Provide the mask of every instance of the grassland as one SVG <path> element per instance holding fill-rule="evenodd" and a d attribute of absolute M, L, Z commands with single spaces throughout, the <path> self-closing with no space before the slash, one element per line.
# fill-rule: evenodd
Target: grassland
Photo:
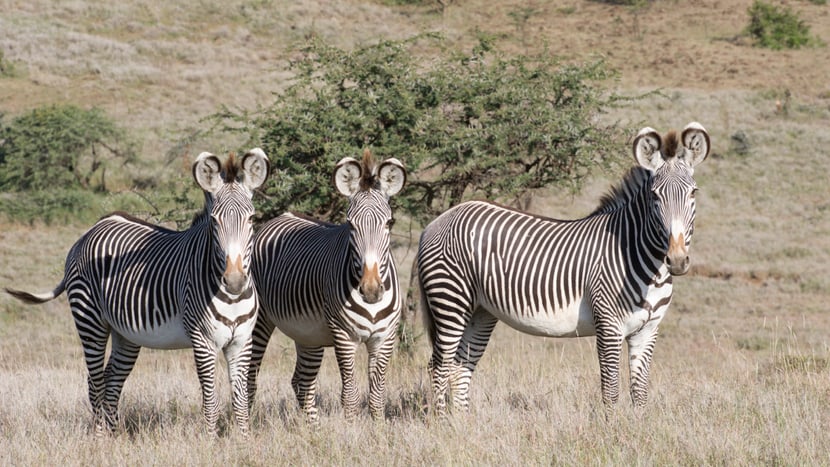
<path fill-rule="evenodd" d="M 625 396 L 608 422 L 599 401 L 598 367 L 593 339 L 558 340 L 533 338 L 499 326 L 472 382 L 472 412 L 441 421 L 428 414 L 427 342 L 416 340 L 412 357 L 397 353 L 389 368 L 387 421 L 375 423 L 366 414 L 345 424 L 339 409 L 339 379 L 333 355 L 327 355 L 320 378 L 321 424 L 309 428 L 297 412 L 289 385 L 294 350 L 287 337 L 276 335 L 267 353 L 249 441 L 230 431 L 215 439 L 202 433 L 199 389 L 190 352 L 144 350 L 125 388 L 121 406 L 126 430 L 116 437 L 100 440 L 90 436 L 84 360 L 64 297 L 42 307 L 26 307 L 0 295 L 0 463 L 6 465 L 146 465 L 150 464 L 337 465 L 629 464 L 738 465 L 825 465 L 830 463 L 830 309 L 830 190 L 828 186 L 830 131 L 830 66 L 826 48 L 781 52 L 758 50 L 736 37 L 744 25 L 750 0 L 660 1 L 640 10 L 590 1 L 458 0 L 442 13 L 433 7 L 392 6 L 370 1 L 238 1 L 130 2 L 104 8 L 86 0 L 63 2 L 0 0 L 0 48 L 16 68 L 15 76 L 0 78 L 0 111 L 11 116 L 41 104 L 67 102 L 100 106 L 144 141 L 143 156 L 160 171 L 179 168 L 161 165 L 162 155 L 220 105 L 247 108 L 266 103 L 287 77 L 288 45 L 314 33 L 346 47 L 382 37 L 400 38 L 422 30 L 442 30 L 454 44 L 468 44 L 476 29 L 505 33 L 505 46 L 519 52 L 548 41 L 568 60 L 601 53 L 621 72 L 617 90 L 634 95 L 660 87 L 662 93 L 612 111 L 603 118 L 664 130 L 698 120 L 711 132 L 714 153 L 696 172 L 700 193 L 690 275 L 676 279 L 674 303 L 661 328 L 652 371 L 652 398 L 644 413 L 634 413 Z M 88 225 L 23 225 L 7 219 L 0 226 L 0 285 L 46 290 L 59 281 L 66 251 Z M 558 217 L 585 216 L 619 173 L 596 177 L 578 195 L 552 190 L 537 194 L 529 209 Z M 808 2 L 788 2 L 825 41 L 830 40 L 830 8 Z M 396 256 L 406 282 L 413 253 L 405 226 L 398 225 Z M 235 149 L 235 141 L 194 141 L 194 151 Z M 508 14 L 520 8 L 535 9 L 522 24 Z M 220 370 L 220 397 L 229 402 L 228 387 Z M 735 142 L 743 134 L 750 150 L 740 155 Z"/>

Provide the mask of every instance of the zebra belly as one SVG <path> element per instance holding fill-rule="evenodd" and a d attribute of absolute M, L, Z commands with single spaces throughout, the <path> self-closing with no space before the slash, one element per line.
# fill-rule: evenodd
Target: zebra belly
<path fill-rule="evenodd" d="M 278 329 L 297 343 L 303 346 L 312 347 L 326 347 L 334 345 L 334 340 L 324 316 L 312 316 L 302 317 L 293 317 L 289 319 L 279 319 L 274 321 Z"/>
<path fill-rule="evenodd" d="M 141 330 L 130 329 L 117 326 L 113 326 L 114 330 L 120 335 L 132 342 L 143 347 L 162 349 L 180 349 L 192 347 L 191 341 L 187 333 L 180 315 L 155 327 Z"/>
<path fill-rule="evenodd" d="M 548 337 L 578 337 L 595 335 L 593 312 L 586 296 L 579 301 L 561 309 L 526 310 L 522 313 L 509 312 L 486 305 L 483 307 L 500 320 L 517 330 L 532 335 Z"/>

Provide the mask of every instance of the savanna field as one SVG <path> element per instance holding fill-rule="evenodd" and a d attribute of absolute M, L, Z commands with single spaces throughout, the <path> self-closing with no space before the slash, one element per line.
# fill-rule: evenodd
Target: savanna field
<path fill-rule="evenodd" d="M 690 274 L 675 278 L 673 303 L 661 324 L 652 365 L 650 401 L 643 412 L 634 412 L 628 397 L 627 366 L 623 363 L 620 402 L 607 419 L 601 402 L 595 339 L 543 339 L 498 326 L 471 383 L 471 412 L 440 419 L 429 411 L 428 339 L 417 321 L 409 353 L 397 351 L 388 368 L 386 420 L 373 422 L 366 406 L 365 352 L 359 352 L 358 371 L 363 404 L 357 420 L 345 423 L 339 403 L 340 379 L 332 350 L 327 350 L 319 381 L 320 426 L 309 426 L 297 408 L 289 380 L 294 366 L 294 345 L 285 335 L 274 334 L 265 357 L 248 440 L 234 432 L 224 361 L 218 366 L 217 383 L 222 408 L 219 438 L 205 434 L 192 352 L 143 349 L 119 402 L 124 428 L 115 436 L 98 439 L 91 435 L 85 361 L 65 295 L 43 306 L 26 306 L 0 293 L 0 462 L 4 465 L 690 465 L 830 465 L 830 195 L 830 54 L 826 45 L 778 51 L 755 47 L 743 33 L 752 0 L 656 1 L 629 6 L 596 1 L 512 1 L 457 0 L 448 4 L 371 1 L 241 1 L 125 2 L 105 7 L 88 0 L 65 2 L 0 0 L 0 51 L 15 70 L 0 76 L 0 111 L 7 120 L 38 106 L 68 103 L 102 109 L 141 143 L 139 162 L 132 166 L 146 177 L 174 177 L 178 190 L 199 199 L 188 163 L 168 157 L 174 147 L 188 146 L 191 158 L 203 150 L 222 155 L 239 149 L 239 139 L 199 136 L 207 116 L 221 108 L 252 109 L 268 103 L 290 80 L 291 45 L 313 35 L 345 49 L 383 39 L 402 39 L 424 31 L 440 31 L 452 47 L 470 48 L 478 30 L 495 34 L 506 51 L 518 54 L 547 48 L 567 62 L 603 57 L 619 74 L 608 88 L 624 96 L 647 96 L 621 103 L 597 118 L 633 128 L 650 126 L 662 133 L 698 120 L 711 134 L 712 154 L 694 173 L 699 190 Z M 0 286 L 50 291 L 61 278 L 67 250 L 93 222 L 131 195 L 135 214 L 154 220 L 159 211 L 120 183 L 117 167 L 110 176 L 113 202 L 74 207 L 79 219 L 55 222 L 0 217 Z M 556 218 L 585 217 L 631 164 L 630 139 L 618 141 L 621 160 L 617 169 L 597 172 L 578 193 L 554 188 L 535 191 L 528 210 Z M 407 284 L 421 226 L 399 221 L 394 230 L 394 251 L 403 284 Z M 791 7 L 823 42 L 830 41 L 830 6 L 807 0 L 771 3 Z"/>

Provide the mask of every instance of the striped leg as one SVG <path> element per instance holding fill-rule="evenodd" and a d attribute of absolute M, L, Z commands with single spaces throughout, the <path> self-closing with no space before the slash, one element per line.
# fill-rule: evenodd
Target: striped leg
<path fill-rule="evenodd" d="M 87 299 L 91 296 L 88 291 L 79 287 L 77 291 L 71 291 L 68 295 L 71 310 L 84 352 L 84 356 L 88 373 L 88 396 L 93 415 L 93 425 L 96 435 L 100 436 L 107 432 L 107 426 L 104 419 L 104 410 L 105 380 L 104 373 L 106 348 L 110 330 L 107 324 L 99 319 L 100 313 L 88 304 Z"/>
<path fill-rule="evenodd" d="M 622 335 L 616 328 L 606 327 L 598 327 L 596 331 L 596 342 L 598 354 L 600 371 L 602 400 L 605 405 L 609 408 L 617 403 L 619 396 L 619 371 L 623 339 Z"/>
<path fill-rule="evenodd" d="M 378 421 L 384 419 L 385 399 L 386 370 L 394 349 L 395 339 L 395 333 L 390 333 L 385 340 L 374 345 L 367 345 L 367 350 L 369 355 L 368 364 L 369 388 L 369 408 L 371 416 Z"/>
<path fill-rule="evenodd" d="M 453 397 L 453 408 L 467 411 L 469 405 L 469 387 L 471 378 L 476 366 L 483 354 L 498 320 L 494 315 L 479 307 L 473 315 L 471 320 L 464 332 L 462 339 L 455 356 L 455 370 L 452 374 L 450 384 Z"/>
<path fill-rule="evenodd" d="M 301 409 L 306 415 L 309 422 L 316 423 L 318 419 L 318 410 L 316 404 L 317 376 L 321 365 L 324 353 L 324 347 L 305 347 L 295 343 L 297 357 L 294 373 L 292 377 L 291 384 L 296 396 L 299 405 Z"/>
<path fill-rule="evenodd" d="M 268 344 L 275 327 L 273 323 L 265 317 L 265 313 L 258 313 L 257 320 L 252 336 L 251 359 L 248 371 L 248 379 L 247 384 L 249 413 L 254 403 L 257 390 L 257 381 L 263 358 Z"/>
<path fill-rule="evenodd" d="M 217 423 L 219 411 L 217 396 L 215 390 L 215 376 L 217 356 L 216 349 L 211 345 L 199 338 L 193 339 L 192 337 L 195 362 L 198 376 L 202 392 L 202 400 L 203 412 L 206 422 L 207 431 L 211 434 L 217 434 Z"/>
<path fill-rule="evenodd" d="M 131 342 L 114 332 L 112 333 L 111 352 L 105 369 L 104 376 L 106 383 L 103 405 L 103 415 L 108 428 L 111 432 L 118 424 L 118 405 L 125 381 L 133 369 L 139 354 L 141 347 Z"/>
<path fill-rule="evenodd" d="M 247 436 L 249 431 L 249 413 L 250 405 L 248 399 L 248 376 L 251 359 L 252 341 L 252 336 L 247 339 L 240 342 L 235 341 L 224 349 L 224 353 L 228 368 L 228 373 L 232 394 L 232 403 L 235 421 L 238 428 L 243 436 Z"/>
<path fill-rule="evenodd" d="M 629 356 L 630 380 L 630 393 L 634 407 L 643 407 L 647 403 L 649 386 L 649 371 L 654 348 L 658 333 L 658 327 L 656 324 L 652 326 L 647 326 L 636 334 L 627 337 Z"/>
<path fill-rule="evenodd" d="M 346 420 L 352 420 L 356 417 L 358 402 L 358 391 L 354 375 L 355 361 L 355 355 L 357 348 L 357 343 L 353 342 L 345 332 L 341 330 L 333 329 L 335 354 L 338 364 L 340 372 L 342 385 L 341 392 L 341 403 Z"/>

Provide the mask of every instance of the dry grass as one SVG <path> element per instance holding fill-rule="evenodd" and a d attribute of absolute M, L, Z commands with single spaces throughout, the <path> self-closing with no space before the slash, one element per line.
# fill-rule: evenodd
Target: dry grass
<path fill-rule="evenodd" d="M 264 102 L 285 80 L 286 45 L 313 32 L 347 46 L 380 37 L 402 37 L 423 29 L 442 29 L 452 41 L 468 44 L 476 27 L 511 34 L 506 44 L 518 51 L 546 40 L 573 59 L 600 52 L 622 71 L 619 90 L 633 94 L 662 86 L 664 92 L 604 116 L 634 126 L 650 125 L 661 131 L 698 119 L 712 134 L 713 154 L 696 172 L 700 193 L 690 275 L 676 280 L 674 305 L 663 323 L 653 366 L 651 403 L 642 414 L 634 414 L 625 396 L 608 422 L 599 403 L 598 367 L 592 339 L 556 340 L 529 337 L 499 326 L 472 382 L 472 412 L 437 421 L 428 412 L 427 342 L 416 341 L 412 359 L 397 353 L 389 369 L 387 421 L 373 423 L 366 412 L 353 423 L 344 424 L 339 406 L 339 377 L 330 351 L 321 373 L 321 424 L 309 428 L 297 412 L 289 384 L 294 346 L 283 336 L 275 336 L 266 358 L 249 442 L 230 432 L 215 440 L 202 432 L 198 384 L 190 351 L 144 351 L 125 389 L 121 406 L 125 430 L 115 438 L 98 440 L 87 434 L 90 419 L 82 354 L 64 297 L 43 307 L 27 308 L 0 294 L 0 462 L 5 465 L 266 464 L 330 465 L 495 464 L 688 464 L 826 464 L 830 434 L 830 354 L 828 300 L 830 296 L 830 213 L 826 152 L 830 140 L 826 48 L 777 53 L 749 48 L 727 40 L 743 27 L 748 0 L 658 1 L 645 11 L 575 0 L 546 2 L 459 0 L 441 16 L 428 7 L 393 9 L 371 1 L 237 1 L 133 2 L 101 8 L 86 0 L 63 2 L 0 0 L 0 47 L 23 73 L 0 81 L 0 111 L 13 115 L 34 106 L 57 101 L 100 105 L 145 141 L 144 158 L 155 162 L 184 133 L 221 104 L 249 108 Z M 46 290 L 59 280 L 66 251 L 87 226 L 28 226 L 0 225 L 0 285 Z M 618 173 L 593 180 L 581 194 L 540 192 L 530 209 L 558 217 L 585 216 Z M 797 1 L 794 6 L 820 36 L 830 29 L 828 8 Z M 413 253 L 401 224 L 396 255 L 406 284 Z M 508 13 L 527 4 L 540 10 L 521 31 L 509 20 Z M 748 155 L 732 152 L 730 138 L 741 131 L 750 143 Z M 217 153 L 235 146 L 233 141 L 215 141 L 205 148 Z M 230 401 L 224 371 L 220 371 L 220 396 Z M 792 98 L 778 109 L 787 89 Z"/>

